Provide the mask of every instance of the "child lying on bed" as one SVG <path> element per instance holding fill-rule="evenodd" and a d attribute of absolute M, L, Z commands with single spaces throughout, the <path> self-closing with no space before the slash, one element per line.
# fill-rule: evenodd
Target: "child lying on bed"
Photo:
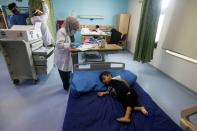
<path fill-rule="evenodd" d="M 137 111 L 141 111 L 146 117 L 148 114 L 148 113 L 144 106 L 138 106 L 138 98 L 137 94 L 134 89 L 130 88 L 130 87 L 126 81 L 122 79 L 121 78 L 120 76 L 112 78 L 112 74 L 110 72 L 106 71 L 105 71 L 101 73 L 99 77 L 102 83 L 103 82 L 107 88 L 107 91 L 97 92 L 98 96 L 111 95 L 116 97 L 119 102 L 121 102 L 121 103 L 126 111 L 124 116 L 121 117 L 116 119 L 117 121 L 122 122 L 128 123 L 132 120 L 130 118 L 133 110 Z"/>

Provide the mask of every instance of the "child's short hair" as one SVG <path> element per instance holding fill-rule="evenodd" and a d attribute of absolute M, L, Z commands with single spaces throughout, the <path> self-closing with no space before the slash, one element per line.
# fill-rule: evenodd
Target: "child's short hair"
<path fill-rule="evenodd" d="M 113 76 L 112 75 L 109 71 L 103 71 L 99 76 L 100 81 L 102 82 L 102 76 L 109 75 Z"/>

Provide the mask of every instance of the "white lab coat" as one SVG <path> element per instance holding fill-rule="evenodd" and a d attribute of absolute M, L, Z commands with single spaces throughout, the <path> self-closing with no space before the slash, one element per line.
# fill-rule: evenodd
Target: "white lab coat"
<path fill-rule="evenodd" d="M 37 22 L 41 22 L 41 27 L 42 37 L 44 45 L 45 46 L 47 46 L 53 44 L 54 42 L 53 38 L 49 29 L 47 25 L 47 22 L 49 14 L 49 10 L 47 4 L 44 2 L 42 6 L 43 6 L 43 15 L 39 16 L 33 16 L 31 19 L 32 24 L 36 25 L 34 24 Z"/>
<path fill-rule="evenodd" d="M 71 71 L 73 70 L 71 53 L 69 49 L 71 42 L 69 34 L 68 36 L 64 27 L 63 27 L 59 29 L 57 33 L 56 44 L 54 54 L 55 55 L 54 58 L 54 63 L 57 67 L 59 70 L 64 71 Z"/>

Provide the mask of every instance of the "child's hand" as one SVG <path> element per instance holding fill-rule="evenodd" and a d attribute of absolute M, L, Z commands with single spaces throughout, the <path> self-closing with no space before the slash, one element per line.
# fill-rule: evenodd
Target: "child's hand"
<path fill-rule="evenodd" d="M 100 96 L 104 96 L 104 92 L 98 92 L 97 95 Z"/>

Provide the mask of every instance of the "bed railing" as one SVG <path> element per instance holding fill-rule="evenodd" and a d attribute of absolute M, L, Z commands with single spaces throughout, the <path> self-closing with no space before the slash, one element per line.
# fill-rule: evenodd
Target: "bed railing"
<path fill-rule="evenodd" d="M 193 123 L 190 121 L 189 117 L 197 113 L 197 105 L 195 105 L 186 109 L 181 112 L 181 118 L 180 123 L 184 130 L 187 131 L 197 131 L 197 126 Z"/>
<path fill-rule="evenodd" d="M 74 71 L 81 70 L 92 70 L 107 69 L 125 69 L 125 63 L 117 62 L 89 62 L 91 63 L 81 64 L 74 64 Z"/>

